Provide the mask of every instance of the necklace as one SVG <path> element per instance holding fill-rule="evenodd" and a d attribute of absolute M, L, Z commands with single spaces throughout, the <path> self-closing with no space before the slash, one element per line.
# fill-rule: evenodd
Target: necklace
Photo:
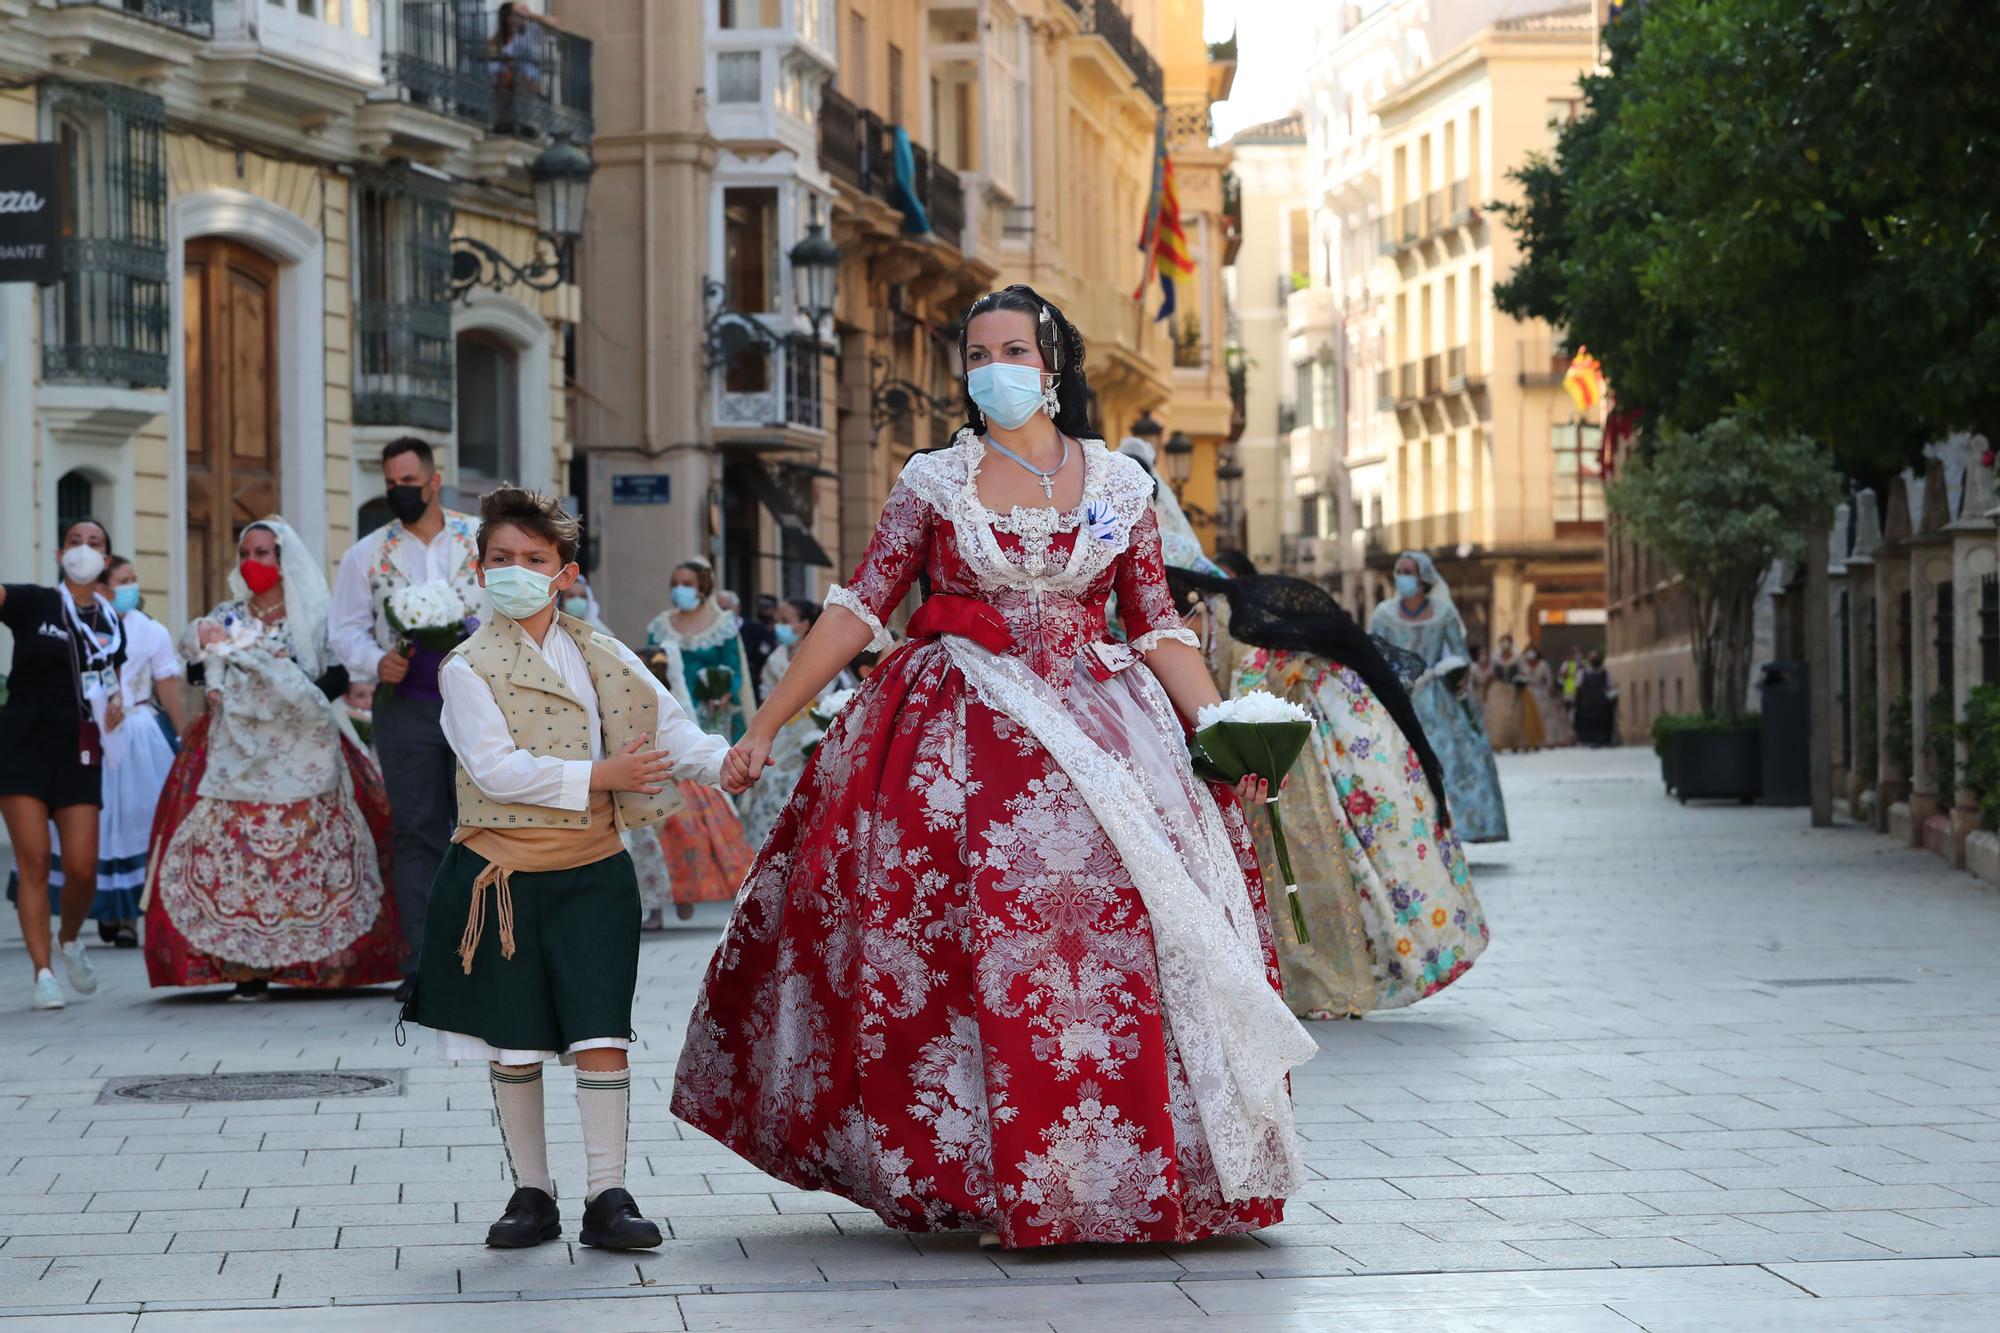
<path fill-rule="evenodd" d="M 1000 442 L 988 435 L 983 438 L 988 445 L 1035 476 L 1040 483 L 1046 499 L 1053 500 L 1054 479 L 1066 465 L 1070 455 L 1070 443 L 1067 436 L 1062 436 L 1063 448 L 1061 458 L 1054 469 L 1044 471 L 1038 468 Z"/>

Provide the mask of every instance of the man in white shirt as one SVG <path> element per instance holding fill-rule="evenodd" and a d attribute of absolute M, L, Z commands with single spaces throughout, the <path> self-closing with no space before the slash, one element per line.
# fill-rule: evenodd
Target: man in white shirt
<path fill-rule="evenodd" d="M 388 505 L 397 520 L 361 539 L 343 555 L 334 584 L 329 628 L 334 650 L 353 679 L 375 682 L 374 743 L 381 762 L 391 809 L 396 897 L 405 942 L 403 999 L 420 956 L 431 883 L 455 827 L 454 758 L 440 725 L 439 654 L 408 646 L 390 623 L 386 603 L 398 590 L 421 584 L 445 583 L 457 593 L 469 616 L 484 619 L 490 612 L 478 580 L 475 517 L 442 508 L 442 483 L 430 445 L 414 436 L 387 443 L 382 456 Z"/>

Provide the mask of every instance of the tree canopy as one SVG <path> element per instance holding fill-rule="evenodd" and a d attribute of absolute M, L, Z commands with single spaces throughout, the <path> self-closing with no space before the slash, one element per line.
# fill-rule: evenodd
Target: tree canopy
<path fill-rule="evenodd" d="M 1909 463 L 1924 442 L 1960 428 L 1993 429 L 2000 398 L 2000 192 L 2000 44 L 1986 39 L 1991 7 L 1979 0 L 1651 0 L 1608 26 L 1609 73 L 1585 79 L 1585 113 L 1561 135 L 1555 155 L 1516 172 L 1526 198 L 1506 211 L 1525 248 L 1523 265 L 1495 292 L 1502 309 L 1566 326 L 1571 347 L 1587 343 L 1603 363 L 1621 407 L 1637 409 L 1648 432 L 1696 430 L 1731 412 L 1821 441 L 1852 476 L 1875 478 Z"/>

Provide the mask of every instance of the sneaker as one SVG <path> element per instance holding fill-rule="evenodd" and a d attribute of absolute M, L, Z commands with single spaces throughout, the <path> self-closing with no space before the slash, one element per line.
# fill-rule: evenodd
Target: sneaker
<path fill-rule="evenodd" d="M 52 971 L 46 968 L 38 970 L 35 982 L 31 1007 L 37 1010 L 61 1009 L 65 1007 L 65 1001 Z"/>
<path fill-rule="evenodd" d="M 95 969 L 88 956 L 86 947 L 82 940 L 78 939 L 67 943 L 60 944 L 58 950 L 64 964 L 69 984 L 79 994 L 86 995 L 94 993 L 97 988 Z"/>

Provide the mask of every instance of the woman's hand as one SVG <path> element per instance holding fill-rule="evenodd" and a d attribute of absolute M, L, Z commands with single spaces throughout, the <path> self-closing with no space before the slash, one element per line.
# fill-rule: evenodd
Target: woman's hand
<path fill-rule="evenodd" d="M 1269 799 L 1270 785 L 1266 780 L 1256 775 L 1249 775 L 1240 781 L 1235 789 L 1241 802 L 1247 808 L 1264 804 Z"/>
<path fill-rule="evenodd" d="M 649 737 L 641 736 L 636 738 L 620 753 L 592 764 L 590 790 L 635 792 L 646 795 L 659 794 L 671 772 L 670 758 L 663 752 L 646 748 Z"/>
<path fill-rule="evenodd" d="M 106 731 L 117 731 L 122 724 L 125 714 L 121 692 L 114 692 L 108 699 L 106 707 Z"/>
<path fill-rule="evenodd" d="M 755 732 L 747 732 L 743 740 L 730 750 L 724 761 L 721 779 L 723 790 L 732 795 L 741 794 L 760 779 L 769 762 L 770 741 Z"/>

